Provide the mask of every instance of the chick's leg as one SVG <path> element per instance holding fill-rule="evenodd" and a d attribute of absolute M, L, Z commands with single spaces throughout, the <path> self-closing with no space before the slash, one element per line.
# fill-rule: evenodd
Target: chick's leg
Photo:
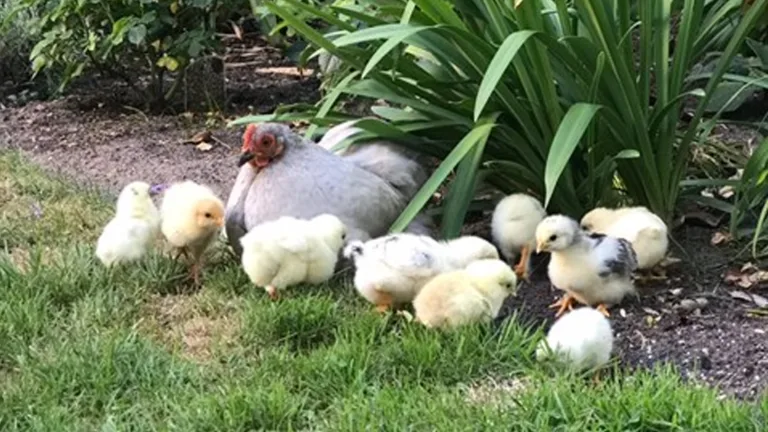
<path fill-rule="evenodd" d="M 597 305 L 596 310 L 602 313 L 604 316 L 609 317 L 610 317 L 610 314 L 608 310 L 607 311 L 607 307 L 604 303 L 600 303 L 602 304 Z"/>
<path fill-rule="evenodd" d="M 573 303 L 574 299 L 570 293 L 566 292 L 558 301 L 550 305 L 549 304 L 549 308 L 558 308 L 558 309 L 555 315 L 557 317 L 561 316 L 566 310 L 566 309 L 570 311 L 573 307 Z"/>
<path fill-rule="evenodd" d="M 514 270 L 518 278 L 528 281 L 529 279 L 529 267 L 531 255 L 531 249 L 529 245 L 526 245 L 521 249 L 519 262 L 515 265 Z"/>
<path fill-rule="evenodd" d="M 279 299 L 279 296 L 278 291 L 276 287 L 272 285 L 268 285 L 265 289 L 271 300 L 275 301 Z"/>
<path fill-rule="evenodd" d="M 394 301 L 393 297 L 389 293 L 377 291 L 377 296 L 375 304 L 376 304 L 375 309 L 378 313 L 383 314 L 388 312 L 392 308 Z"/>

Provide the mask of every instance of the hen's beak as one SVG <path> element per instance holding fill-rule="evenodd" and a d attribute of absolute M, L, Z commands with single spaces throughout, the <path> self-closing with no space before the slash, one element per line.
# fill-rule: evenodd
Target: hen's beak
<path fill-rule="evenodd" d="M 244 151 L 241 155 L 238 162 L 238 167 L 242 167 L 245 164 L 249 162 L 256 157 L 255 153 L 248 151 Z"/>

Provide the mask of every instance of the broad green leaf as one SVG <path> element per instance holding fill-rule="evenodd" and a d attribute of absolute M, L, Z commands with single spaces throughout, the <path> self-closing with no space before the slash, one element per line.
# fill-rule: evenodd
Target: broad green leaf
<path fill-rule="evenodd" d="M 353 32 L 335 39 L 332 43 L 337 47 L 341 47 L 374 40 L 389 39 L 410 30 L 417 29 L 421 30 L 432 27 L 415 26 L 411 24 L 386 24 L 378 26 L 364 29 Z"/>
<path fill-rule="evenodd" d="M 494 56 L 486 70 L 475 100 L 474 115 L 475 121 L 479 118 L 492 94 L 496 89 L 504 74 L 512 61 L 523 46 L 536 32 L 529 30 L 523 30 L 512 34 L 505 40 Z"/>
<path fill-rule="evenodd" d="M 597 112 L 601 107 L 593 104 L 577 103 L 570 108 L 564 117 L 555 135 L 547 157 L 545 172 L 545 201 L 544 206 L 547 207 L 557 184 L 560 179 L 561 175 L 583 135 L 589 125 Z"/>
<path fill-rule="evenodd" d="M 336 103 L 341 94 L 343 93 L 349 83 L 356 78 L 360 74 L 357 72 L 353 72 L 348 75 L 334 87 L 334 89 L 326 96 L 324 101 L 317 113 L 315 117 L 318 118 L 322 118 L 327 115 Z M 307 130 L 304 137 L 310 139 L 314 134 L 317 127 L 314 123 Z"/>
<path fill-rule="evenodd" d="M 382 59 L 408 37 L 429 27 L 410 27 L 412 28 L 405 29 L 400 33 L 390 38 L 376 50 L 367 63 L 363 71 L 362 76 L 364 79 L 368 74 L 369 72 L 375 68 Z"/>
<path fill-rule="evenodd" d="M 147 29 L 145 25 L 141 24 L 132 27 L 128 32 L 128 40 L 135 45 L 139 45 L 143 42 L 145 38 L 147 33 Z"/>
<path fill-rule="evenodd" d="M 495 125 L 487 120 L 481 120 L 454 148 L 442 162 L 422 187 L 399 217 L 393 224 L 390 229 L 391 232 L 401 232 L 422 209 L 440 186 L 464 157 L 478 144 L 487 140 Z"/>

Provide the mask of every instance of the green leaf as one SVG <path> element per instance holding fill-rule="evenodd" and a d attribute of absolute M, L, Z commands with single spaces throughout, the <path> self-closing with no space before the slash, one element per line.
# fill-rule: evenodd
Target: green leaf
<path fill-rule="evenodd" d="M 367 63 L 363 71 L 362 76 L 364 78 L 373 70 L 384 57 L 408 37 L 425 29 L 429 29 L 429 27 L 413 27 L 411 28 L 405 29 L 398 34 L 390 38 L 376 50 Z"/>
<path fill-rule="evenodd" d="M 422 187 L 399 217 L 393 224 L 390 229 L 391 232 L 401 232 L 422 209 L 432 196 L 453 170 L 476 145 L 484 145 L 491 133 L 495 125 L 487 119 L 482 119 L 475 126 L 454 148 L 442 162 Z"/>
<path fill-rule="evenodd" d="M 140 24 L 129 29 L 128 34 L 128 40 L 135 45 L 139 45 L 143 43 L 147 34 L 147 30 L 146 25 Z"/>
<path fill-rule="evenodd" d="M 156 61 L 156 65 L 162 68 L 164 68 L 172 72 L 178 69 L 179 65 L 179 61 L 173 57 L 165 55 Z"/>
<path fill-rule="evenodd" d="M 577 103 L 570 108 L 564 117 L 555 135 L 547 157 L 545 172 L 545 199 L 544 206 L 547 207 L 562 173 L 588 127 L 597 112 L 601 107 L 593 104 Z"/>
<path fill-rule="evenodd" d="M 523 46 L 536 32 L 529 30 L 523 30 L 509 35 L 494 56 L 486 70 L 475 100 L 474 115 L 476 121 L 481 115 L 487 103 L 502 77 L 512 61 Z"/>

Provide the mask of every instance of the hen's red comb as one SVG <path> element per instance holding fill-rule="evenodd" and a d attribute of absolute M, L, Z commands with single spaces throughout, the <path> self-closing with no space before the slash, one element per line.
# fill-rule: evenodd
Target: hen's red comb
<path fill-rule="evenodd" d="M 258 127 L 254 124 L 249 124 L 246 128 L 243 138 L 243 144 L 242 149 L 245 150 L 249 149 L 251 146 L 251 141 Z"/>

